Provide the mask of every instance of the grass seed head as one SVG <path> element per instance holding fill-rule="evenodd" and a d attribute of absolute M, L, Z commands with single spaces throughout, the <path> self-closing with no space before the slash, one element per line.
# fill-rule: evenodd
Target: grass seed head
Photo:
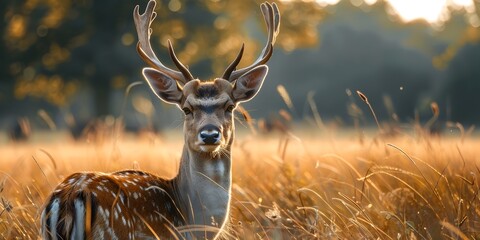
<path fill-rule="evenodd" d="M 430 105 L 432 111 L 434 115 L 434 116 L 438 116 L 439 114 L 439 110 L 440 112 L 438 104 L 436 102 L 432 102 Z"/>
<path fill-rule="evenodd" d="M 280 111 L 279 109 L 279 114 L 285 121 L 290 122 L 292 119 L 292 117 L 286 110 L 282 109 Z"/>
<path fill-rule="evenodd" d="M 293 103 L 286 89 L 283 85 L 278 85 L 277 87 L 277 91 L 282 98 L 283 100 L 290 110 L 293 110 Z"/>
<path fill-rule="evenodd" d="M 273 205 L 273 208 L 268 210 L 265 214 L 265 216 L 269 219 L 273 221 L 277 221 L 277 220 L 281 219 L 281 216 L 279 208 L 277 204 L 275 202 Z"/>
<path fill-rule="evenodd" d="M 366 95 L 365 95 L 360 91 L 358 90 L 356 91 L 358 95 L 362 100 L 363 101 L 366 103 L 368 103 L 368 97 L 367 99 Z"/>

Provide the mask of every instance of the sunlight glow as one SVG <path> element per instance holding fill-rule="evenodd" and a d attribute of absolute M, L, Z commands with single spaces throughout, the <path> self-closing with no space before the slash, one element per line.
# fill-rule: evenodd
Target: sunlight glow
<path fill-rule="evenodd" d="M 474 4 L 472 0 L 387 0 L 393 9 L 405 22 L 409 22 L 414 20 L 423 19 L 430 23 L 438 23 L 445 22 L 450 17 L 448 7 L 452 7 L 457 10 L 464 9 L 468 12 L 471 12 L 472 6 L 474 9 Z"/>
<path fill-rule="evenodd" d="M 320 5 L 333 5 L 337 4 L 340 0 L 315 0 L 315 2 L 316 2 Z"/>
<path fill-rule="evenodd" d="M 464 10 L 468 20 L 473 27 L 480 27 L 480 19 L 476 12 L 473 0 L 386 0 L 391 8 L 391 13 L 399 16 L 404 22 L 409 22 L 422 19 L 433 25 L 441 26 L 444 23 L 449 20 L 451 11 L 457 11 Z M 314 2 L 323 8 L 331 5 L 335 5 L 342 0 L 279 0 L 282 2 L 293 2 L 297 1 L 308 2 Z M 358 6 L 363 5 L 361 4 L 372 5 L 378 2 L 377 0 L 343 0 L 344 1 L 350 1 L 353 5 Z"/>
<path fill-rule="evenodd" d="M 431 23 L 436 22 L 439 18 L 441 14 L 445 9 L 446 4 L 446 0 L 420 0 L 422 1 L 414 0 L 389 0 L 389 3 L 400 17 L 407 22 L 418 19 L 424 19 Z"/>
<path fill-rule="evenodd" d="M 376 0 L 364 0 L 367 5 L 372 5 L 376 3 L 378 1 Z"/>

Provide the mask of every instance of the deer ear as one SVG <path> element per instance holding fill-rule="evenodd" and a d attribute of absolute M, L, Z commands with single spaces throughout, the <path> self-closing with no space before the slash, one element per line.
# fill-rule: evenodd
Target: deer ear
<path fill-rule="evenodd" d="M 239 77 L 236 81 L 233 89 L 232 94 L 236 102 L 243 102 L 251 100 L 258 92 L 260 89 L 268 72 L 268 67 L 265 65 L 261 65 L 256 67 Z"/>
<path fill-rule="evenodd" d="M 143 68 L 143 75 L 153 92 L 162 100 L 168 103 L 175 104 L 180 104 L 183 95 L 182 91 L 175 80 L 169 76 L 159 71 L 152 68 Z"/>

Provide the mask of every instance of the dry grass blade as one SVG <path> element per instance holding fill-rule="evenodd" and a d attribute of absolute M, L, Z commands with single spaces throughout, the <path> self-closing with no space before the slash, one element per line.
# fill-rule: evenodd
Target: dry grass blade
<path fill-rule="evenodd" d="M 439 113 L 440 109 L 439 111 L 439 107 L 437 103 L 436 102 L 432 102 L 430 105 L 433 115 L 438 117 Z"/>
<path fill-rule="evenodd" d="M 408 183 L 404 180 L 400 178 L 399 177 L 387 172 L 382 172 L 382 174 L 389 176 L 393 178 L 397 181 L 405 186 L 413 192 L 422 199 L 422 200 L 432 211 L 436 209 L 431 205 L 431 204 L 427 197 L 426 197 L 419 192 L 419 190 L 418 190 L 410 184 Z M 435 214 L 438 219 L 440 219 L 440 216 L 437 214 Z"/>
<path fill-rule="evenodd" d="M 48 179 L 48 178 L 38 162 L 35 157 L 36 156 L 32 156 L 32 158 L 36 164 L 37 166 L 40 170 L 42 174 L 47 182 L 48 186 L 49 184 L 50 189 L 53 189 L 53 187 L 50 183 Z"/>
<path fill-rule="evenodd" d="M 288 122 L 291 122 L 292 121 L 292 117 L 286 110 L 282 109 L 280 110 L 279 111 L 279 112 L 280 117 L 284 118 L 282 119 Z"/>
<path fill-rule="evenodd" d="M 399 151 L 411 161 L 416 168 L 418 172 L 422 175 L 422 178 L 426 181 L 424 182 L 428 183 L 428 181 L 423 174 L 422 171 L 421 171 L 416 163 L 413 158 L 410 157 L 404 150 L 399 147 L 395 146 L 394 144 L 388 143 L 387 142 L 387 146 L 389 146 Z"/>
<path fill-rule="evenodd" d="M 121 111 L 119 117 L 117 118 L 121 121 L 122 117 L 123 118 L 127 103 L 128 97 L 129 94 L 132 88 L 136 86 L 142 85 L 144 83 L 141 81 L 137 81 L 128 85 L 126 89 L 125 90 L 121 107 Z M 114 140 L 118 139 L 119 133 L 118 131 L 115 131 L 113 136 Z M 115 142 L 114 146 L 116 144 Z"/>
<path fill-rule="evenodd" d="M 440 113 L 439 107 L 437 103 L 436 102 L 432 102 L 430 105 L 430 107 L 432 111 L 433 115 L 425 125 L 424 128 L 427 130 L 429 130 L 438 118 Z"/>
<path fill-rule="evenodd" d="M 47 124 L 50 130 L 56 130 L 56 126 L 53 120 L 52 119 L 45 110 L 42 109 L 38 111 L 38 114 L 43 121 Z"/>
<path fill-rule="evenodd" d="M 325 129 L 325 126 L 323 121 L 319 113 L 315 102 L 313 98 L 314 94 L 314 92 L 309 92 L 307 95 L 307 99 L 308 103 L 310 106 L 312 113 L 314 117 L 315 122 L 318 128 Z"/>
<path fill-rule="evenodd" d="M 440 223 L 441 225 L 449 230 L 456 235 L 457 239 L 458 237 L 463 240 L 467 240 L 471 239 L 467 236 L 459 229 L 450 223 L 445 221 L 441 221 Z"/>
<path fill-rule="evenodd" d="M 240 113 L 247 124 L 249 128 L 254 135 L 256 135 L 257 131 L 254 126 L 254 122 L 253 119 L 249 113 L 243 106 L 239 105 L 238 105 L 236 109 L 237 109 L 239 113 Z M 241 124 L 243 122 L 239 120 Z"/>
<path fill-rule="evenodd" d="M 184 226 L 176 228 L 176 231 L 179 233 L 184 233 L 201 232 L 212 232 L 216 233 L 220 231 L 221 230 L 217 227 L 212 226 L 196 225 L 187 225 L 189 226 Z"/>
<path fill-rule="evenodd" d="M 134 213 L 145 225 L 151 232 L 157 240 L 160 240 L 160 238 L 153 228 L 148 223 L 142 216 L 135 211 L 134 212 Z M 174 238 L 178 240 L 179 238 L 174 235 L 172 235 L 176 237 Z M 169 227 L 168 229 L 170 230 Z"/>
<path fill-rule="evenodd" d="M 55 170 L 57 170 L 57 165 L 54 159 L 50 153 L 45 150 L 40 148 L 40 149 L 37 150 L 43 153 L 47 156 L 54 167 Z"/>
<path fill-rule="evenodd" d="M 417 170 L 421 175 L 425 183 L 428 185 L 440 202 L 441 202 L 440 196 L 437 190 L 428 180 L 418 166 L 414 160 L 414 159 L 409 156 L 405 151 L 398 147 L 392 144 L 388 143 L 387 142 L 387 146 L 393 147 L 399 151 L 411 161 Z"/>
<path fill-rule="evenodd" d="M 357 94 L 361 99 L 361 100 L 367 104 L 373 116 L 377 126 L 381 134 L 382 133 L 383 133 L 382 129 L 375 113 L 372 106 L 368 100 L 368 99 L 365 94 L 364 94 L 358 90 L 357 89 Z"/>
<path fill-rule="evenodd" d="M 283 85 L 278 85 L 277 87 L 277 91 L 282 98 L 285 104 L 286 104 L 290 111 L 295 112 L 295 110 L 293 104 L 289 95 L 286 89 Z"/>
<path fill-rule="evenodd" d="M 337 198 L 332 198 L 332 201 L 336 201 L 340 202 L 349 213 L 352 216 L 348 218 L 348 221 L 352 224 L 357 228 L 362 239 L 371 239 L 374 237 L 373 236 L 367 228 L 357 220 L 360 219 L 355 215 L 357 214 L 352 211 L 355 210 L 356 210 L 355 207 L 349 204 L 345 201 L 343 199 Z"/>
<path fill-rule="evenodd" d="M 342 217 L 340 212 L 335 209 L 332 204 L 329 203 L 325 198 L 315 191 L 313 189 L 307 188 L 304 187 L 297 190 L 300 193 L 304 192 L 308 192 L 312 193 L 317 197 L 331 210 L 334 215 L 338 217 L 343 224 L 346 225 L 345 219 L 348 219 L 343 217 Z"/>

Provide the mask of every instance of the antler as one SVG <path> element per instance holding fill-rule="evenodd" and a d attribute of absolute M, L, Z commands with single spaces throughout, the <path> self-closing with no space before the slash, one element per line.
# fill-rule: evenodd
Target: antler
<path fill-rule="evenodd" d="M 137 51 L 142 59 L 148 64 L 152 67 L 171 77 L 177 81 L 183 84 L 187 83 L 189 81 L 194 79 L 192 75 L 188 69 L 180 62 L 176 56 L 170 41 L 169 40 L 168 45 L 170 56 L 177 67 L 181 71 L 177 71 L 169 68 L 162 64 L 153 51 L 150 44 L 150 38 L 152 31 L 150 26 L 156 16 L 156 12 L 154 10 L 156 4 L 155 0 L 150 0 L 147 5 L 145 12 L 142 14 L 139 13 L 139 6 L 137 5 L 134 10 L 133 15 L 139 41 L 137 45 Z"/>
<path fill-rule="evenodd" d="M 270 58 L 273 52 L 273 46 L 275 42 L 277 36 L 279 32 L 280 22 L 280 16 L 278 8 L 275 3 L 271 4 L 267 2 L 261 4 L 261 10 L 263 14 L 265 22 L 267 26 L 268 36 L 268 40 L 261 54 L 255 61 L 252 65 L 238 70 L 235 70 L 243 55 L 244 46 L 242 45 L 241 49 L 238 54 L 234 61 L 227 67 L 222 78 L 231 82 L 235 81 L 238 78 L 245 73 L 258 66 L 266 63 Z"/>

